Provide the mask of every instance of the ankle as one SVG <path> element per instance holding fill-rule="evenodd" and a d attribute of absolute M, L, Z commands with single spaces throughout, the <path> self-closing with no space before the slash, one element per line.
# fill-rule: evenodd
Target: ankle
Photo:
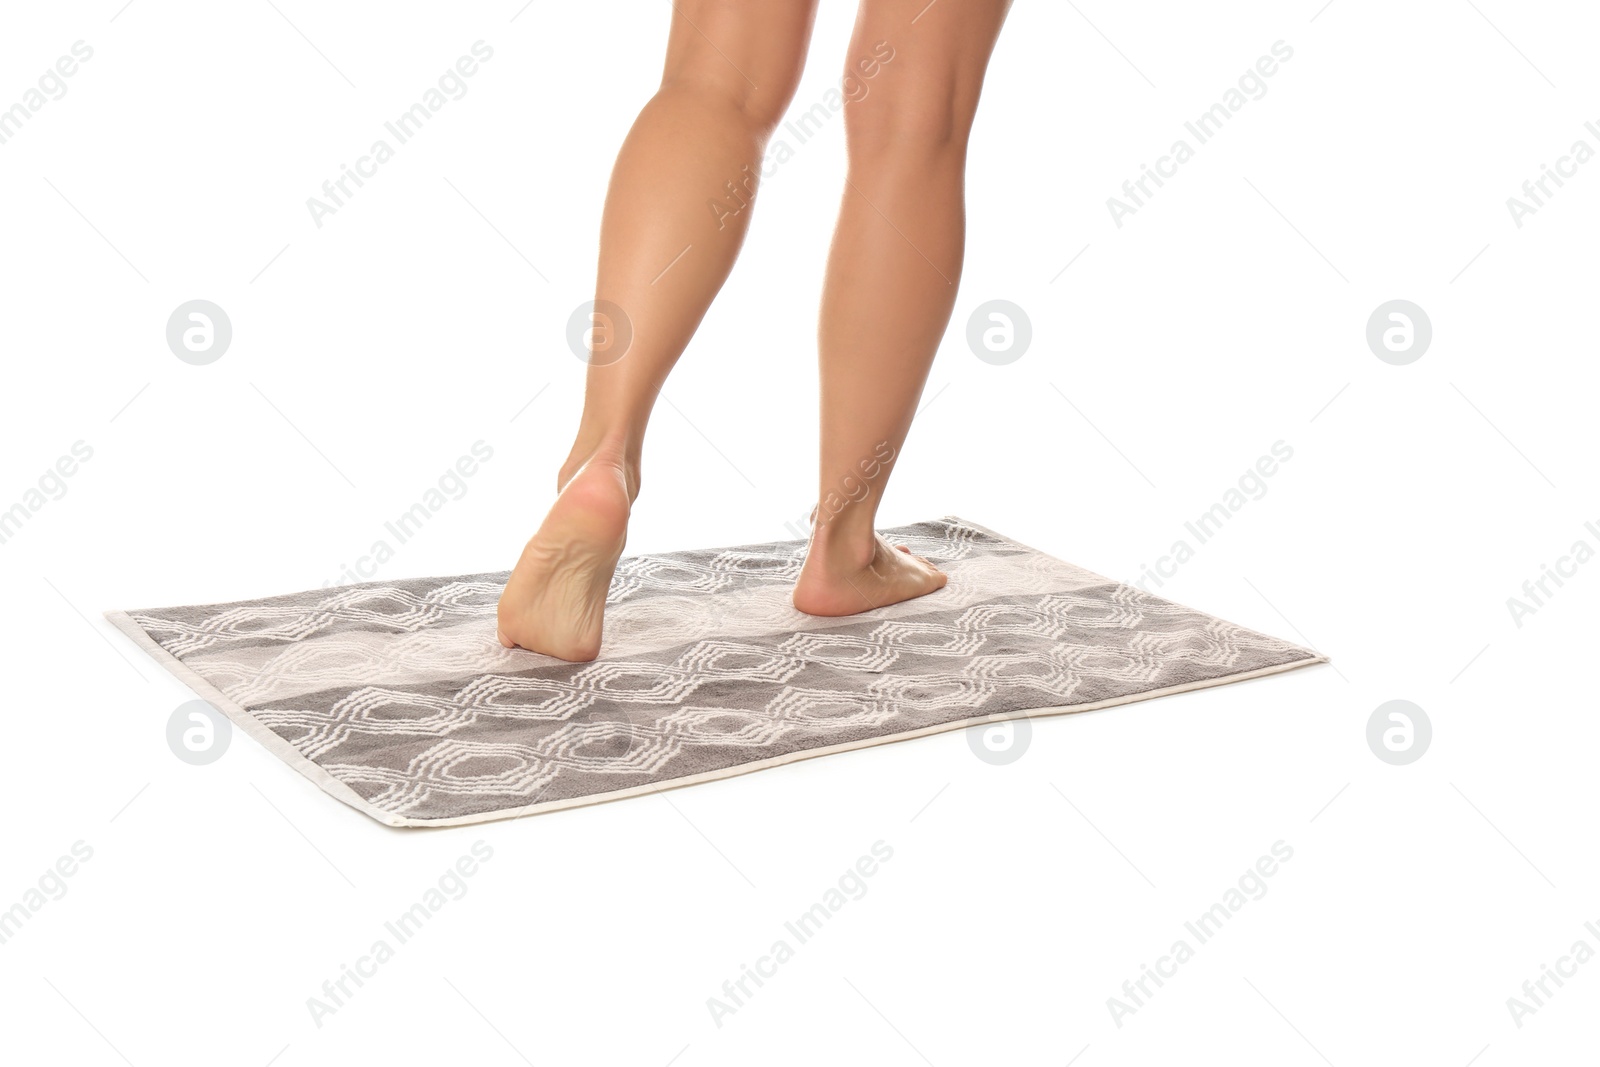
<path fill-rule="evenodd" d="M 604 464 L 620 471 L 631 503 L 637 499 L 641 486 L 639 457 L 636 450 L 632 450 L 621 439 L 607 438 L 592 446 L 575 445 L 559 471 L 557 489 L 559 493 L 581 469 L 591 464 Z"/>
<path fill-rule="evenodd" d="M 829 568 L 856 571 L 864 569 L 872 564 L 877 551 L 877 536 L 869 515 L 858 518 L 848 512 L 828 517 L 820 516 L 813 530 L 808 555 Z"/>

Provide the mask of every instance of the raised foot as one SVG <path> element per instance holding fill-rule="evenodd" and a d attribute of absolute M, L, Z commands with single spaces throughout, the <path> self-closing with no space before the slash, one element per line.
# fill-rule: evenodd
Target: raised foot
<path fill-rule="evenodd" d="M 863 553 L 850 554 L 837 551 L 814 540 L 793 593 L 793 602 L 797 609 L 808 614 L 830 617 L 851 615 L 916 598 L 936 591 L 947 583 L 949 577 L 926 560 L 912 554 L 903 546 L 893 546 L 875 533 L 869 561 L 862 565 Z"/>
<path fill-rule="evenodd" d="M 623 469 L 619 464 L 595 458 L 568 480 L 538 531 L 526 545 L 498 603 L 497 636 L 504 647 L 518 647 L 573 662 L 591 661 L 599 654 L 606 598 L 612 577 L 625 544 L 630 501 Z"/>

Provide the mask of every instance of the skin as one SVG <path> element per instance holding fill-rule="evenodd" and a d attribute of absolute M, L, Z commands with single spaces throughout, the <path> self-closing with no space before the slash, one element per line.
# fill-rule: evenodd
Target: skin
<path fill-rule="evenodd" d="M 624 353 L 611 352 L 604 332 L 597 335 L 579 430 L 558 476 L 558 499 L 524 549 L 498 605 L 500 642 L 576 662 L 599 655 L 606 593 L 626 540 L 628 516 L 639 492 L 643 437 L 657 394 L 732 269 L 748 226 L 767 142 L 794 96 L 809 45 L 816 0 L 676 0 L 662 85 L 640 114 L 618 154 L 602 220 L 596 299 L 625 309 L 633 339 Z M 931 593 L 947 578 L 926 561 L 890 544 L 875 532 L 876 513 L 954 306 L 965 248 L 964 177 L 967 144 L 989 59 L 1011 0 L 862 0 L 848 55 L 846 78 L 865 85 L 844 108 L 850 168 L 830 253 L 819 324 L 821 422 L 818 501 L 808 553 L 793 595 L 797 609 L 820 616 L 846 616 Z M 719 217 L 706 208 L 709 199 L 729 205 Z M 870 80 L 858 64 L 878 59 Z"/>

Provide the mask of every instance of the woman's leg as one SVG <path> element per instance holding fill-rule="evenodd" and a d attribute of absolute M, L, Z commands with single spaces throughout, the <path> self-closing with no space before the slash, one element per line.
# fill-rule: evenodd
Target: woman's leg
<path fill-rule="evenodd" d="M 500 641 L 569 660 L 589 660 L 599 653 L 605 596 L 625 539 L 629 508 L 637 495 L 643 436 L 655 398 L 733 265 L 744 235 L 767 141 L 799 83 L 817 0 L 676 0 L 662 87 L 640 113 L 616 160 L 602 221 L 596 299 L 622 308 L 632 326 L 632 344 L 620 358 L 600 351 L 589 365 L 582 418 L 573 448 L 558 476 L 559 498 L 523 552 L 498 606 Z"/>
<path fill-rule="evenodd" d="M 964 175 L 967 143 L 987 66 L 1011 0 L 862 0 L 846 70 L 868 93 L 845 107 L 850 171 L 829 260 L 819 331 L 822 411 L 819 502 L 808 556 L 793 596 L 800 610 L 824 616 L 847 615 L 926 594 L 942 587 L 947 579 L 927 562 L 891 547 L 875 533 L 874 520 L 883 490 L 910 427 L 930 366 L 954 307 L 964 250 Z"/>

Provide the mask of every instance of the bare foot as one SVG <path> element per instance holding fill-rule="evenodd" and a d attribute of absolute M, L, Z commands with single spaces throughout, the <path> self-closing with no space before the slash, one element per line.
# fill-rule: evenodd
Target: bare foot
<path fill-rule="evenodd" d="M 623 464 L 597 455 L 568 479 L 543 523 L 525 547 L 498 604 L 498 638 L 505 647 L 518 647 L 578 663 L 594 659 L 600 650 L 605 602 L 613 572 L 624 548 L 631 500 Z"/>
<path fill-rule="evenodd" d="M 893 546 L 873 532 L 871 543 L 829 534 L 826 527 L 815 532 L 792 598 L 797 609 L 808 614 L 831 617 L 851 615 L 930 594 L 946 585 L 948 576 L 903 546 Z"/>

